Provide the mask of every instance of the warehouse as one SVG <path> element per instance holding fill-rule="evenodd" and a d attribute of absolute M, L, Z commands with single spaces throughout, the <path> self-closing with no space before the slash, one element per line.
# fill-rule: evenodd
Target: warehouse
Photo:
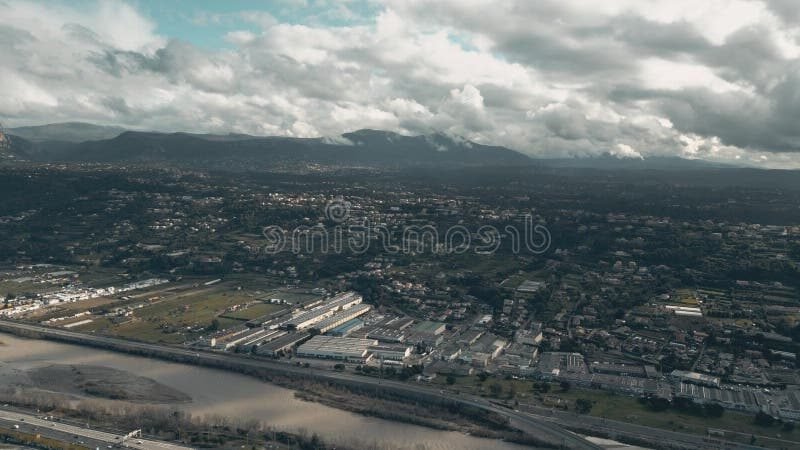
<path fill-rule="evenodd" d="M 411 355 L 413 347 L 402 345 L 376 345 L 368 347 L 369 352 L 375 357 L 382 360 L 402 361 Z"/>
<path fill-rule="evenodd" d="M 220 350 L 228 350 L 241 344 L 253 342 L 266 337 L 269 333 L 271 331 L 263 328 L 254 328 L 252 329 L 244 327 L 236 329 L 233 331 L 223 335 L 211 338 L 210 341 L 210 346 L 215 349 Z"/>
<path fill-rule="evenodd" d="M 254 335 L 250 338 L 241 342 L 237 347 L 240 351 L 247 352 L 249 353 L 252 349 L 263 343 L 269 342 L 277 339 L 287 334 L 287 332 L 279 330 L 268 330 L 267 334 L 263 334 Z"/>
<path fill-rule="evenodd" d="M 594 362 L 591 366 L 592 373 L 597 373 L 611 375 L 628 376 L 643 378 L 647 377 L 644 366 L 636 364 L 623 364 L 599 362 Z"/>
<path fill-rule="evenodd" d="M 364 327 L 364 321 L 357 319 L 353 319 L 343 324 L 338 326 L 326 333 L 332 336 L 345 337 L 352 333 L 361 329 Z"/>
<path fill-rule="evenodd" d="M 423 334 L 438 335 L 444 332 L 446 328 L 446 324 L 439 322 L 427 321 L 423 321 L 413 327 L 413 331 L 417 333 Z"/>
<path fill-rule="evenodd" d="M 700 373 L 678 370 L 674 370 L 669 374 L 673 378 L 685 382 L 700 385 L 715 387 L 719 387 L 721 381 L 719 377 L 712 376 Z"/>
<path fill-rule="evenodd" d="M 362 302 L 362 297 L 354 292 L 347 292 L 335 296 L 310 310 L 298 314 L 283 323 L 283 327 L 287 329 L 300 330 L 307 329 L 332 316 L 340 311 L 346 310 Z"/>
<path fill-rule="evenodd" d="M 306 357 L 337 360 L 362 363 L 367 361 L 369 357 L 368 349 L 372 346 L 379 345 L 377 340 L 327 336 L 318 335 L 312 338 L 297 349 L 297 356 L 302 357 Z"/>
<path fill-rule="evenodd" d="M 371 339 L 376 339 L 382 342 L 400 343 L 405 341 L 407 333 L 405 331 L 397 329 L 385 327 L 379 327 L 369 331 L 367 337 Z"/>
<path fill-rule="evenodd" d="M 325 333 L 341 325 L 366 313 L 371 309 L 370 305 L 364 304 L 360 304 L 344 310 L 324 319 L 312 327 L 312 329 L 316 329 L 321 333 Z"/>
<path fill-rule="evenodd" d="M 278 356 L 282 353 L 290 352 L 295 345 L 310 337 L 310 333 L 297 333 L 293 334 L 288 334 L 263 344 L 256 348 L 256 354 L 266 356 L 271 356 L 273 357 Z"/>

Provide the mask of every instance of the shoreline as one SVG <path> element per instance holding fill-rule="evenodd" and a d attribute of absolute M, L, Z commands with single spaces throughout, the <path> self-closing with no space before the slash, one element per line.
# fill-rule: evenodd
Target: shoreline
<path fill-rule="evenodd" d="M 357 392 L 368 391 L 399 400 L 436 407 L 467 411 L 469 417 L 484 418 L 496 414 L 508 420 L 513 418 L 517 428 L 544 446 L 558 446 L 564 443 L 579 448 L 595 449 L 599 447 L 555 424 L 534 419 L 512 410 L 500 408 L 482 399 L 470 399 L 450 396 L 427 386 L 416 386 L 394 381 L 372 379 L 355 375 L 325 371 L 311 368 L 298 367 L 271 361 L 252 358 L 239 355 L 230 355 L 157 345 L 102 336 L 89 335 L 34 325 L 0 320 L 0 331 L 23 337 L 30 337 L 63 342 L 141 356 L 226 370 L 240 373 L 278 384 L 281 378 L 287 378 L 293 383 L 297 381 L 317 381 L 341 386 Z"/>
<path fill-rule="evenodd" d="M 321 398 L 312 398 L 309 393 L 332 389 L 343 394 L 345 398 L 353 398 L 374 400 L 375 387 L 363 386 L 360 395 L 351 393 L 352 384 L 342 385 L 305 376 L 292 378 L 288 376 L 250 372 L 244 373 L 238 370 L 220 369 L 234 377 L 243 376 L 250 380 L 237 381 L 222 373 L 215 375 L 212 367 L 203 369 L 185 390 L 195 401 L 185 406 L 174 405 L 200 420 L 227 417 L 250 421 L 257 420 L 280 431 L 317 433 L 325 437 L 325 441 L 347 443 L 351 437 L 365 439 L 388 448 L 439 448 L 438 442 L 452 442 L 453 448 L 486 448 L 495 445 L 510 449 L 517 448 L 513 443 L 516 439 L 500 440 L 477 430 L 477 425 L 469 427 L 423 423 L 413 420 L 401 420 L 397 417 L 386 417 L 358 408 L 349 401 L 325 401 Z M 156 358 L 145 358 L 153 362 L 141 366 L 144 370 L 138 372 L 136 360 L 142 355 L 100 349 L 106 356 L 97 358 L 89 356 L 92 361 L 103 361 L 99 364 L 150 376 L 157 373 L 166 373 L 152 378 L 173 387 L 181 387 L 180 376 L 192 376 L 191 364 Z M 26 358 L 23 350 L 19 365 L 26 367 L 52 361 L 74 364 L 86 361 L 82 356 L 81 346 L 59 340 L 33 338 L 32 347 L 34 354 L 46 354 L 49 343 L 71 346 L 57 351 L 68 356 L 63 359 Z M 203 393 L 218 378 L 233 387 L 228 394 L 206 397 Z M 374 425 L 381 431 L 384 426 L 387 434 L 373 432 L 363 435 L 357 431 L 360 427 Z M 274 405 L 287 404 L 288 398 L 310 405 L 305 407 L 294 406 L 290 409 L 281 409 Z M 262 395 L 269 406 L 262 407 L 255 403 L 239 404 Z M 341 417 L 344 428 L 330 427 L 330 423 L 338 423 Z M 24 348 L 24 342 L 13 341 L 16 348 Z M 306 424 L 296 414 L 312 421 Z M 182 366 L 180 370 L 163 364 Z M 428 409 L 428 405 L 417 405 L 422 409 Z M 325 408 L 319 409 L 311 404 L 318 404 Z M 19 336 L 24 341 L 32 336 Z M 388 405 L 389 400 L 376 400 Z M 171 405 L 159 405 L 169 410 Z M 417 431 L 405 427 L 420 427 Z M 382 436 L 396 436 L 388 440 Z M 338 422 L 328 422 L 329 417 Z M 397 408 L 386 406 L 392 410 Z"/>

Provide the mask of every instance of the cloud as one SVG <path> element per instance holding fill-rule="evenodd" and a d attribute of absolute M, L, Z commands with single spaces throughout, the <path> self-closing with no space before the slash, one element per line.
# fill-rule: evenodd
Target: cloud
<path fill-rule="evenodd" d="M 767 165 L 800 166 L 800 132 L 795 125 L 800 114 L 800 44 L 799 9 L 794 1 L 722 0 L 623 0 L 600 2 L 558 0 L 493 2 L 489 0 L 388 0 L 371 3 L 366 16 L 352 4 L 322 8 L 317 1 L 304 6 L 285 1 L 273 12 L 249 10 L 229 13 L 185 12 L 195 24 L 226 23 L 224 49 L 201 48 L 178 36 L 159 35 L 158 19 L 148 16 L 131 3 L 112 0 L 76 4 L 6 0 L 0 34 L 0 116 L 9 126 L 77 119 L 141 129 L 331 137 L 360 128 L 380 128 L 407 134 L 439 132 L 544 156 L 574 156 L 606 153 L 626 157 L 673 155 Z M 308 20 L 280 20 L 300 10 Z"/>
<path fill-rule="evenodd" d="M 618 143 L 612 150 L 610 154 L 619 158 L 643 159 L 641 154 L 636 150 L 630 146 L 626 144 L 622 143 Z"/>

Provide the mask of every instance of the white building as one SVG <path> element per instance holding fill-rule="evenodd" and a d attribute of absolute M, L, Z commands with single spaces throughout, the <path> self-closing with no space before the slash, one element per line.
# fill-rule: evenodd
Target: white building
<path fill-rule="evenodd" d="M 368 350 L 375 357 L 383 360 L 402 361 L 411 355 L 413 347 L 404 345 L 377 345 L 375 346 L 370 346 Z"/>
<path fill-rule="evenodd" d="M 282 324 L 285 328 L 299 330 L 307 329 L 339 312 L 350 308 L 361 303 L 364 298 L 353 291 L 337 295 L 310 310 L 301 312 Z"/>
<path fill-rule="evenodd" d="M 352 362 L 365 362 L 370 359 L 369 348 L 378 345 L 378 340 L 339 337 L 318 335 L 312 338 L 298 348 L 296 354 L 300 357 L 306 357 L 338 360 Z"/>

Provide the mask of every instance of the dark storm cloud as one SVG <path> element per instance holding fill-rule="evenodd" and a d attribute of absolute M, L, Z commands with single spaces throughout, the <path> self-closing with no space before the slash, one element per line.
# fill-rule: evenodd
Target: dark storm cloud
<path fill-rule="evenodd" d="M 359 128 L 382 128 L 403 133 L 443 132 L 481 142 L 508 146 L 530 154 L 560 156 L 610 153 L 623 157 L 658 155 L 700 156 L 721 161 L 740 159 L 800 165 L 800 135 L 795 124 L 800 116 L 798 54 L 800 7 L 795 1 L 719 0 L 621 0 L 598 2 L 559 0 L 493 2 L 489 0 L 382 0 L 376 17 L 349 25 L 287 24 L 266 16 L 224 36 L 228 48 L 202 49 L 175 36 L 158 36 L 155 24 L 126 2 L 108 0 L 86 9 L 63 2 L 46 5 L 20 0 L 7 2 L 5 25 L 0 25 L 0 49 L 5 59 L 0 71 L 0 115 L 20 123 L 84 120 L 168 131 L 236 132 L 293 136 L 333 136 Z"/>

